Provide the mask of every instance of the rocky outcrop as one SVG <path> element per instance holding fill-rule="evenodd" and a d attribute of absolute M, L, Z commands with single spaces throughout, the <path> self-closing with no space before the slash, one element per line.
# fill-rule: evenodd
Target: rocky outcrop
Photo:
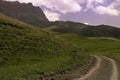
<path fill-rule="evenodd" d="M 19 20 L 27 23 L 33 25 L 37 26 L 41 26 L 45 24 L 44 23 L 48 22 L 48 20 L 43 12 L 40 8 L 41 7 L 36 7 L 31 4 L 33 3 L 24 4 L 26 3 L 20 3 L 16 1 L 14 2 L 9 2 L 1 0 L 0 1 L 0 13 L 2 13 L 9 16 Z"/>

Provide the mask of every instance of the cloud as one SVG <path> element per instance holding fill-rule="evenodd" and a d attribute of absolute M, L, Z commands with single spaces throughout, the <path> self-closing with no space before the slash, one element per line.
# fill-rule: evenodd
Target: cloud
<path fill-rule="evenodd" d="M 104 15 L 105 14 L 111 16 L 118 16 L 120 13 L 120 11 L 116 8 L 119 6 L 120 7 L 120 0 L 115 0 L 113 1 L 111 0 L 112 3 L 109 3 L 110 0 L 109 1 L 107 0 L 85 0 L 87 1 L 86 4 L 86 9 L 83 11 L 88 12 L 86 11 L 90 10 L 97 13 L 98 14 Z M 105 7 L 105 5 L 106 5 L 106 6 Z M 119 8 L 119 9 L 120 9 L 120 8 Z"/>
<path fill-rule="evenodd" d="M 95 2 L 102 3 L 103 3 L 107 0 L 95 0 Z"/>
<path fill-rule="evenodd" d="M 120 0 L 117 0 L 113 2 L 110 6 L 113 7 L 120 7 Z"/>
<path fill-rule="evenodd" d="M 116 9 L 113 7 L 108 6 L 110 7 L 98 6 L 93 10 L 97 13 L 100 14 L 107 14 L 111 16 L 118 16 L 120 12 Z"/>
<path fill-rule="evenodd" d="M 39 6 L 44 6 L 54 11 L 57 11 L 63 13 L 73 13 L 81 11 L 82 8 L 79 4 L 79 3 L 73 0 L 19 0 L 17 1 L 27 3 L 30 2 L 34 4 L 32 5 Z M 17 0 L 6 0 L 9 1 L 15 1 Z"/>
<path fill-rule="evenodd" d="M 54 11 L 59 11 L 59 12 L 64 14 L 69 13 L 73 13 L 81 11 L 82 7 L 79 5 L 80 4 L 73 0 L 52 0 L 46 1 L 44 0 L 40 2 L 43 4 L 40 4 Z"/>
<path fill-rule="evenodd" d="M 80 4 L 86 3 L 86 0 L 73 0 Z"/>
<path fill-rule="evenodd" d="M 90 9 L 88 8 L 92 8 L 97 4 L 101 4 L 105 2 L 107 0 L 87 0 L 87 8 Z"/>
<path fill-rule="evenodd" d="M 93 7 L 93 11 L 99 14 L 106 14 L 112 16 L 119 16 L 120 14 L 120 10 L 116 7 L 120 7 L 120 0 L 116 0 L 114 1 L 110 4 L 107 6 L 99 5 L 94 8 Z"/>
<path fill-rule="evenodd" d="M 60 14 L 47 10 L 44 10 L 44 12 L 47 18 L 51 21 L 56 21 L 60 19 Z"/>

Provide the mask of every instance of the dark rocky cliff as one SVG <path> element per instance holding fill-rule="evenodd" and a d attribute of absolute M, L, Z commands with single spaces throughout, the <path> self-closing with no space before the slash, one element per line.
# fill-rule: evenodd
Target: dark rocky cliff
<path fill-rule="evenodd" d="M 24 22 L 31 24 L 31 25 L 40 26 L 44 25 L 47 21 L 48 23 L 48 20 L 43 12 L 40 8 L 41 7 L 36 7 L 31 4 L 33 3 L 24 4 L 26 3 L 20 3 L 16 1 L 17 2 L 9 2 L 1 0 L 0 1 L 0 13 L 2 13 L 9 16 Z"/>

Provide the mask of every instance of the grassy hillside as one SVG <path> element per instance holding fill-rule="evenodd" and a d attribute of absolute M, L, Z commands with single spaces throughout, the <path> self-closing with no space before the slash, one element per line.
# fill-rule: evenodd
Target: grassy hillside
<path fill-rule="evenodd" d="M 77 66 L 81 66 L 87 62 L 88 61 L 86 60 L 91 58 L 86 54 L 81 53 L 79 48 L 74 47 L 74 46 L 64 42 L 65 41 L 60 40 L 53 35 L 36 27 L 34 27 L 30 25 L 28 25 L 22 22 L 17 21 L 6 16 L 2 14 L 0 14 L 0 80 L 23 80 L 23 78 L 26 80 L 40 80 L 41 76 L 47 73 L 48 75 L 50 71 L 51 72 L 54 72 L 61 73 L 61 71 L 69 70 L 76 67 Z"/>
<path fill-rule="evenodd" d="M 80 23 L 71 22 L 67 21 L 68 22 L 59 21 L 55 21 L 57 22 L 54 22 L 48 25 L 48 27 L 50 27 L 57 26 L 51 29 L 51 30 L 56 32 L 65 33 L 73 33 L 87 37 L 104 37 L 102 36 L 107 37 L 111 37 L 120 38 L 120 28 L 118 28 L 106 25 L 101 25 L 97 26 L 87 25 Z"/>

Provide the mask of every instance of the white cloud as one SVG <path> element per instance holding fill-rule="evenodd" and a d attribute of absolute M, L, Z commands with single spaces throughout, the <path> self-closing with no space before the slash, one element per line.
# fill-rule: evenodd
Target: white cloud
<path fill-rule="evenodd" d="M 73 0 L 48 0 L 50 1 L 41 0 L 41 3 L 43 4 L 40 4 L 54 11 L 58 11 L 62 13 L 73 13 L 81 11 L 81 8 L 83 8 L 79 5 L 80 4 Z"/>
<path fill-rule="evenodd" d="M 80 4 L 86 3 L 86 0 L 73 0 Z"/>
<path fill-rule="evenodd" d="M 86 11 L 90 9 L 98 14 L 102 14 L 100 15 L 106 14 L 112 16 L 118 16 L 120 13 L 120 12 L 116 7 L 120 6 L 120 0 L 116 0 L 112 2 L 114 3 L 112 3 L 107 6 L 104 6 L 102 5 L 107 3 L 108 4 L 108 2 L 107 2 L 108 0 L 87 0 L 87 8 L 83 11 Z"/>
<path fill-rule="evenodd" d="M 118 16 L 119 15 L 119 11 L 116 9 L 112 7 L 107 7 L 101 6 L 97 6 L 94 10 L 96 13 L 101 14 L 107 14 L 111 16 Z"/>
<path fill-rule="evenodd" d="M 118 7 L 119 6 L 120 8 L 120 0 L 117 0 L 113 2 L 110 6 L 111 7 Z"/>
<path fill-rule="evenodd" d="M 44 10 L 44 12 L 47 18 L 51 21 L 55 21 L 59 20 L 60 16 L 60 14 L 47 10 Z"/>
<path fill-rule="evenodd" d="M 103 3 L 107 0 L 95 0 L 95 2 L 102 3 Z"/>
<path fill-rule="evenodd" d="M 74 0 L 17 0 L 20 2 L 26 2 L 24 3 L 32 2 L 33 4 L 33 5 L 37 6 L 41 6 L 39 5 L 44 6 L 52 10 L 61 12 L 62 13 L 73 13 L 81 11 L 81 7 L 82 8 L 79 4 L 79 3 Z M 16 0 L 6 0 L 9 1 L 18 1 Z"/>
<path fill-rule="evenodd" d="M 89 25 L 89 23 L 84 23 L 85 25 Z"/>

